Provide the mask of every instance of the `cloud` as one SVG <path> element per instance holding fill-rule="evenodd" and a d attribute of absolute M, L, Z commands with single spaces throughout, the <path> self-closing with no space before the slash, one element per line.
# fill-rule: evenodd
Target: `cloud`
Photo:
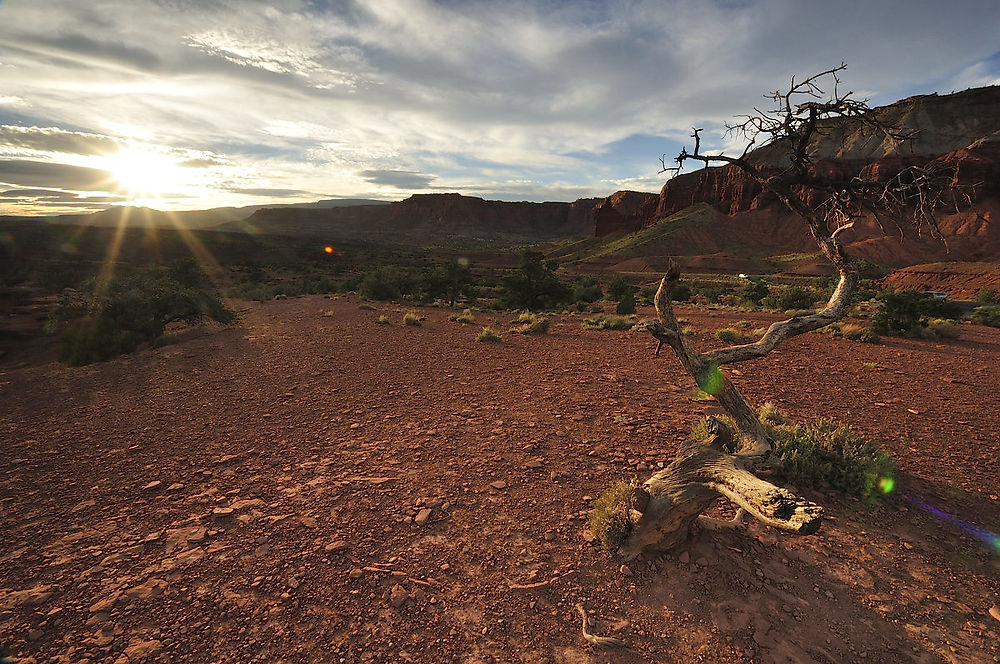
<path fill-rule="evenodd" d="M 373 184 L 392 187 L 399 189 L 426 189 L 435 180 L 434 176 L 414 171 L 396 170 L 366 170 L 358 173 L 364 180 Z"/>
<path fill-rule="evenodd" d="M 81 132 L 68 131 L 55 127 L 30 127 L 10 125 L 0 125 L 0 150 L 7 153 L 23 151 L 47 153 L 52 152 L 87 155 L 92 154 L 106 154 L 118 151 L 125 144 L 122 140 L 103 135 Z"/>
<path fill-rule="evenodd" d="M 49 205 L 68 203 L 77 204 L 95 204 L 102 203 L 107 204 L 119 202 L 124 198 L 120 195 L 105 195 L 95 196 L 81 195 L 73 192 L 39 189 L 13 189 L 0 192 L 0 200 L 13 201 L 39 201 Z"/>
<path fill-rule="evenodd" d="M 197 205 L 237 204 L 252 192 L 322 191 L 347 196 L 394 196 L 406 191 L 441 190 L 479 191 L 520 198 L 609 194 L 608 188 L 632 183 L 654 192 L 662 182 L 657 157 L 678 152 L 694 124 L 702 126 L 705 149 L 722 149 L 721 123 L 761 102 L 761 93 L 785 85 L 792 74 L 808 74 L 848 61 L 845 84 L 883 104 L 904 96 L 997 81 L 1000 69 L 994 55 L 1000 8 L 994 0 L 957 0 L 946 7 L 933 0 L 911 0 L 903 13 L 892 3 L 838 2 L 816 3 L 793 0 L 637 0 L 628 4 L 399 0 L 104 0 L 101 11 L 76 0 L 7 0 L 0 10 L 0 40 L 5 47 L 0 70 L 0 89 L 15 98 L 0 97 L 0 120 L 24 127 L 0 130 L 1 157 L 52 162 L 54 154 L 98 154 L 122 141 L 157 146 L 185 167 L 207 169 Z"/>
<path fill-rule="evenodd" d="M 14 159 L 0 159 L 0 183 L 30 187 L 46 187 L 82 191 L 100 191 L 109 192 L 115 190 L 112 185 L 114 179 L 111 173 L 104 170 L 67 164 Z"/>

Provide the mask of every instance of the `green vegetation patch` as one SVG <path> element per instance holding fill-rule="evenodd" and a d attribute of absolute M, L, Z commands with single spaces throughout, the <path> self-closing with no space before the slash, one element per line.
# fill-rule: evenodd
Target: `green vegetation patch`
<path fill-rule="evenodd" d="M 487 343 L 493 343 L 498 344 L 503 342 L 502 336 L 490 327 L 484 327 L 477 337 L 477 341 Z"/>
<path fill-rule="evenodd" d="M 634 319 L 625 316 L 611 315 L 600 315 L 595 317 L 584 319 L 582 323 L 583 328 L 589 330 L 631 330 L 636 323 Z"/>

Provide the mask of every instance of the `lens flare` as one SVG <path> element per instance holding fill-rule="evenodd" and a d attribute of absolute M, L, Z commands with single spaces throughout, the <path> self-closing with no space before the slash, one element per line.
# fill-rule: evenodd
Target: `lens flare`
<path fill-rule="evenodd" d="M 953 525 L 990 547 L 995 551 L 1000 553 L 1000 535 L 968 523 L 954 516 L 932 506 L 918 499 L 906 495 L 905 499 L 909 502 Z"/>
<path fill-rule="evenodd" d="M 883 477 L 878 480 L 878 486 L 881 491 L 885 494 L 889 494 L 894 490 L 895 484 L 895 480 L 890 477 Z"/>
<path fill-rule="evenodd" d="M 708 369 L 699 379 L 699 388 L 706 393 L 714 396 L 721 392 L 725 383 L 725 378 L 720 368 L 716 365 L 712 365 Z"/>
<path fill-rule="evenodd" d="M 334 248 L 331 246 L 325 246 L 324 248 L 324 252 L 328 254 L 332 254 L 334 252 Z"/>

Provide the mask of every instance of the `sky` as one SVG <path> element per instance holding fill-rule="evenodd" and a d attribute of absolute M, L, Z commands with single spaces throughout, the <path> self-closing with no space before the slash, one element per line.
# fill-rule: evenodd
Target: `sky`
<path fill-rule="evenodd" d="M 399 200 L 416 193 L 453 192 L 499 200 L 568 201 L 628 189 L 657 192 L 664 182 L 659 157 L 676 155 L 695 126 L 704 127 L 702 149 L 730 150 L 721 123 L 762 103 L 762 93 L 787 87 L 789 79 L 847 63 L 844 85 L 876 106 L 912 95 L 1000 84 L 1000 5 L 997 1 L 681 0 L 621 2 L 367 0 L 0 0 L 0 214 L 47 214 L 88 211 L 126 203 L 170 210 L 301 202 L 340 197 Z"/>

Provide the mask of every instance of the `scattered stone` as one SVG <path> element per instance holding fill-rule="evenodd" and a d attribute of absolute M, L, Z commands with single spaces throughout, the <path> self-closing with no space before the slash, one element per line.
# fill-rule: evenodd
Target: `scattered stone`
<path fill-rule="evenodd" d="M 363 570 L 359 568 L 353 568 L 349 573 L 349 578 L 353 579 L 357 579 L 363 576 Z"/>
<path fill-rule="evenodd" d="M 223 465 L 236 460 L 240 458 L 240 455 L 234 454 L 228 454 L 222 456 L 217 462 L 216 460 L 216 465 Z"/>
<path fill-rule="evenodd" d="M 333 553 L 338 552 L 344 550 L 348 548 L 348 543 L 343 540 L 338 540 L 328 544 L 324 547 L 324 551 L 328 553 Z"/>
<path fill-rule="evenodd" d="M 44 632 L 40 629 L 33 629 L 28 632 L 27 637 L 28 641 L 36 641 L 40 639 L 44 636 Z"/>
<path fill-rule="evenodd" d="M 989 612 L 992 617 L 998 621 L 1000 621 L 1000 606 L 995 605 L 990 608 Z"/>
<path fill-rule="evenodd" d="M 688 551 L 683 551 L 678 557 L 679 563 L 686 564 L 690 562 L 690 555 Z"/>
<path fill-rule="evenodd" d="M 213 519 L 218 520 L 223 520 L 233 517 L 234 509 L 230 507 L 215 507 L 212 512 Z"/>
<path fill-rule="evenodd" d="M 133 640 L 125 649 L 123 653 L 128 659 L 129 662 L 144 662 L 159 653 L 162 649 L 162 645 L 160 641 L 156 640 Z"/>
<path fill-rule="evenodd" d="M 407 591 L 399 584 L 395 584 L 390 591 L 389 603 L 395 608 L 400 608 L 409 598 Z"/>
<path fill-rule="evenodd" d="M 704 557 L 700 557 L 696 560 L 696 564 L 702 567 L 707 567 L 709 563 L 707 559 Z"/>
<path fill-rule="evenodd" d="M 167 487 L 166 491 L 171 493 L 180 491 L 184 489 L 185 485 L 179 482 L 176 482 Z"/>
<path fill-rule="evenodd" d="M 621 565 L 619 569 L 622 574 L 627 577 L 629 577 L 633 575 L 632 571 L 628 566 L 623 564 L 624 565 Z"/>
<path fill-rule="evenodd" d="M 143 490 L 149 491 L 153 491 L 159 488 L 163 483 L 159 480 L 154 480 L 143 486 Z"/>
<path fill-rule="evenodd" d="M 287 583 L 290 588 L 294 590 L 300 586 L 300 582 L 294 577 L 289 577 Z"/>
<path fill-rule="evenodd" d="M 529 469 L 538 469 L 544 466 L 543 462 L 539 460 L 532 460 L 525 463 L 525 467 Z"/>
<path fill-rule="evenodd" d="M 498 480 L 490 483 L 490 487 L 496 490 L 502 490 L 507 488 L 508 486 L 507 482 L 502 480 Z"/>
<path fill-rule="evenodd" d="M 544 537 L 545 541 L 549 541 L 550 542 L 556 539 L 556 534 L 553 530 L 549 530 L 544 533 Z"/>
<path fill-rule="evenodd" d="M 417 526 L 422 526 L 426 524 L 432 513 L 432 510 L 429 508 L 422 508 L 413 519 Z"/>

